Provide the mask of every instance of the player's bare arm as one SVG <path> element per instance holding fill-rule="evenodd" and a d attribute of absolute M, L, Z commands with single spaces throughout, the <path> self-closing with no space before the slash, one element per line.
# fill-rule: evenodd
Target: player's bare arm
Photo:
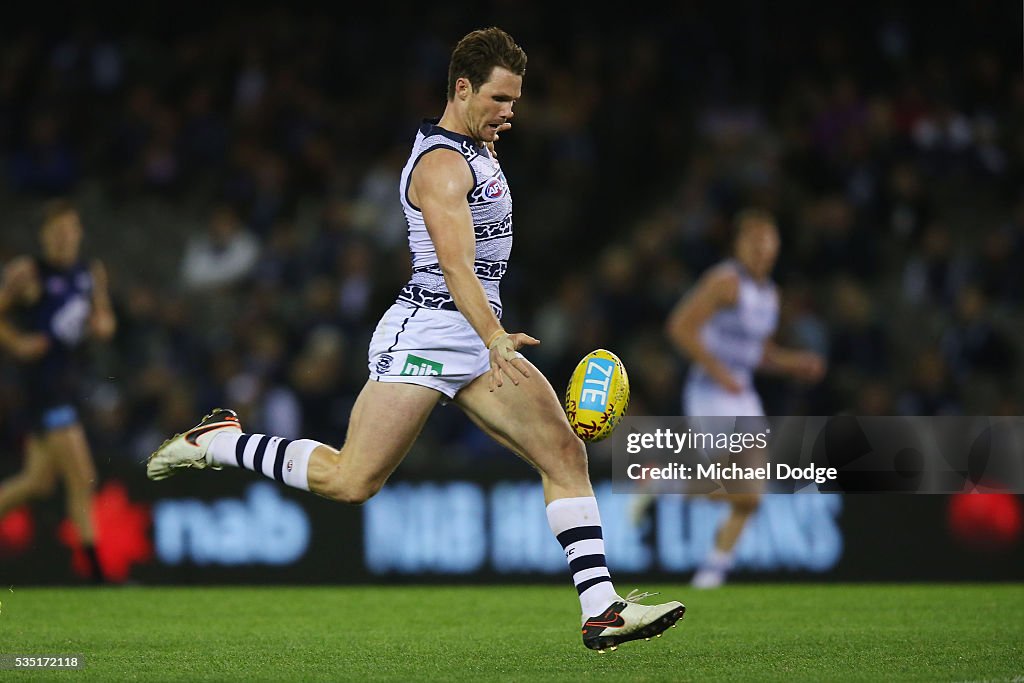
<path fill-rule="evenodd" d="M 45 335 L 37 333 L 25 334 L 9 321 L 7 315 L 14 306 L 21 304 L 30 304 L 36 301 L 41 294 L 41 287 L 36 269 L 30 258 L 20 257 L 11 262 L 5 269 L 0 284 L 0 346 L 20 361 L 33 361 L 44 355 L 49 347 L 49 341 Z"/>
<path fill-rule="evenodd" d="M 91 313 L 89 323 L 89 331 L 93 337 L 102 341 L 112 338 L 116 330 L 116 320 L 110 298 L 107 272 L 103 263 L 97 259 L 91 263 L 90 270 L 93 284 Z"/>
<path fill-rule="evenodd" d="M 420 208 L 448 288 L 458 308 L 491 351 L 491 389 L 502 386 L 502 375 L 506 376 L 518 385 L 518 376 L 529 376 L 528 366 L 516 358 L 515 351 L 525 345 L 539 344 L 538 340 L 523 333 L 508 334 L 502 327 L 488 301 L 483 287 L 474 270 L 476 249 L 474 232 L 467 197 L 472 188 L 473 176 L 461 155 L 453 150 L 439 149 L 424 155 L 412 175 L 408 197 Z"/>
<path fill-rule="evenodd" d="M 787 375 L 801 381 L 812 383 L 819 381 L 824 375 L 826 368 L 825 360 L 817 353 L 810 351 L 783 347 L 770 340 L 765 343 L 763 356 L 758 371 Z"/>
<path fill-rule="evenodd" d="M 735 305 L 739 295 L 739 276 L 730 269 L 716 268 L 703 276 L 689 295 L 680 300 L 668 318 L 666 332 L 673 345 L 694 362 L 700 364 L 712 378 L 730 392 L 737 393 L 742 392 L 742 387 L 725 366 L 706 347 L 700 337 L 700 329 L 719 309 Z"/>

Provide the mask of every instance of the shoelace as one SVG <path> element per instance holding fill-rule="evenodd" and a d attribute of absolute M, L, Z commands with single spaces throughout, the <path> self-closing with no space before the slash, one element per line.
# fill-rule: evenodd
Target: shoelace
<path fill-rule="evenodd" d="M 627 603 L 634 603 L 638 604 L 643 599 L 660 594 L 657 592 L 641 592 L 637 589 L 634 589 L 624 598 Z"/>

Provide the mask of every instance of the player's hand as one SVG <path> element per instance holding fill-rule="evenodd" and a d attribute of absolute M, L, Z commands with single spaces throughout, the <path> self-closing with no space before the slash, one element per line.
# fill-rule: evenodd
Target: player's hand
<path fill-rule="evenodd" d="M 4 269 L 0 283 L 0 290 L 7 301 L 21 301 L 25 303 L 33 303 L 38 300 L 41 293 L 41 286 L 36 268 L 33 262 L 27 258 L 16 258 Z"/>
<path fill-rule="evenodd" d="M 35 361 L 44 355 L 50 346 L 50 342 L 46 335 L 38 333 L 20 335 L 14 338 L 9 344 L 9 351 L 17 360 L 25 362 Z"/>
<path fill-rule="evenodd" d="M 795 353 L 791 374 L 797 380 L 809 383 L 816 383 L 822 379 L 826 371 L 826 363 L 824 358 L 819 354 L 809 351 L 800 351 Z"/>
<path fill-rule="evenodd" d="M 540 341 L 524 333 L 506 334 L 498 335 L 489 345 L 491 371 L 489 381 L 489 387 L 492 392 L 498 387 L 503 386 L 503 377 L 510 379 L 514 385 L 518 385 L 520 377 L 530 377 L 528 366 L 523 359 L 517 357 L 516 352 L 524 346 L 540 345 Z"/>
<path fill-rule="evenodd" d="M 512 124 L 506 121 L 506 122 L 500 125 L 496 131 L 494 136 L 494 140 L 486 143 L 486 144 L 493 158 L 497 159 L 497 154 L 493 143 L 500 139 L 500 134 L 511 128 Z"/>
<path fill-rule="evenodd" d="M 735 394 L 741 394 L 744 390 L 744 386 L 727 371 L 723 371 L 720 375 L 715 377 L 720 386 L 730 393 Z"/>
<path fill-rule="evenodd" d="M 94 291 L 98 292 L 105 295 L 108 290 L 108 277 L 106 268 L 101 261 L 96 260 L 91 263 L 90 270 Z"/>

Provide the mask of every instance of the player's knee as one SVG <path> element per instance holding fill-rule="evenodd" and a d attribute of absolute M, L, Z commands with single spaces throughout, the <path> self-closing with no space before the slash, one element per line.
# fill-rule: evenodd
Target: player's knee
<path fill-rule="evenodd" d="M 588 476 L 588 464 L 586 448 L 583 442 L 570 430 L 566 430 L 560 437 L 555 446 L 559 455 L 560 462 L 568 469 L 573 472 L 584 476 Z"/>
<path fill-rule="evenodd" d="M 95 494 L 97 487 L 97 481 L 94 477 L 81 480 L 74 483 L 73 486 L 76 492 L 81 495 L 91 495 Z"/>
<path fill-rule="evenodd" d="M 97 487 L 98 479 L 94 471 L 76 471 L 63 476 L 64 486 L 70 491 L 78 495 L 89 495 L 95 492 Z"/>
<path fill-rule="evenodd" d="M 755 513 L 760 504 L 760 495 L 755 493 L 745 493 L 743 494 L 733 494 L 730 498 L 730 503 L 735 510 L 740 514 L 751 515 Z"/>
<path fill-rule="evenodd" d="M 28 498 L 37 499 L 47 498 L 53 495 L 56 489 L 56 483 L 54 477 L 29 475 L 23 481 L 24 489 Z"/>

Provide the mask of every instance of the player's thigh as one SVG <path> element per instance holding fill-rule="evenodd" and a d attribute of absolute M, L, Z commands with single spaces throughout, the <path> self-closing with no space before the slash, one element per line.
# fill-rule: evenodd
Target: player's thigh
<path fill-rule="evenodd" d="M 520 378 L 518 385 L 508 382 L 490 392 L 487 373 L 476 379 L 456 395 L 455 402 L 490 436 L 546 473 L 559 465 L 564 465 L 564 453 L 569 450 L 585 455 L 585 451 L 569 424 L 558 398 L 545 376 L 525 358 L 521 361 L 529 366 L 530 377 Z"/>
<path fill-rule="evenodd" d="M 344 465 L 348 473 L 373 479 L 390 474 L 406 455 L 420 433 L 425 423 L 441 396 L 437 390 L 420 385 L 369 380 L 364 386 L 353 407 L 346 440 L 341 452 Z"/>
<path fill-rule="evenodd" d="M 716 385 L 698 384 L 687 386 L 684 392 L 684 408 L 690 428 L 698 432 L 732 435 L 736 433 L 753 434 L 763 433 L 767 425 L 760 397 L 751 389 L 738 393 L 729 392 Z M 738 506 L 756 508 L 759 497 L 765 490 L 765 482 L 761 479 L 731 479 L 727 480 L 706 480 L 700 484 L 715 488 L 709 491 L 696 490 L 692 493 L 703 493 L 714 499 L 728 500 Z M 709 460 L 755 469 L 767 466 L 767 449 L 754 448 L 735 453 L 728 450 L 705 449 L 704 456 Z"/>
<path fill-rule="evenodd" d="M 36 484 L 39 488 L 48 490 L 55 485 L 58 472 L 58 466 L 56 461 L 44 444 L 43 440 L 40 436 L 33 434 L 27 438 L 25 446 L 25 457 L 21 475 L 29 479 Z"/>
<path fill-rule="evenodd" d="M 90 449 L 84 430 L 78 422 L 46 432 L 41 441 L 51 460 L 62 474 L 67 482 L 73 485 L 91 486 L 95 483 L 97 476 Z"/>

